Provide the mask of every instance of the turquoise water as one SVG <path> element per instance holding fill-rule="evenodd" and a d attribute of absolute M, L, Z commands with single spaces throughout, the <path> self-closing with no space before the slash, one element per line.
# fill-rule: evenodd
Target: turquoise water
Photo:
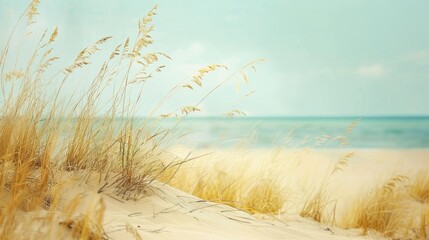
<path fill-rule="evenodd" d="M 348 127 L 359 118 L 255 118 L 248 117 L 231 119 L 223 118 L 193 118 L 182 120 L 179 126 L 177 135 L 186 135 L 179 139 L 179 143 L 196 147 L 233 147 L 239 144 L 245 144 L 251 147 L 271 147 L 275 146 L 298 147 L 332 148 L 341 147 L 364 148 L 429 148 L 429 117 L 364 117 L 360 119 L 350 134 Z M 173 120 L 166 120 L 161 123 L 162 128 L 173 125 Z M 338 136 L 347 136 L 347 142 L 342 141 Z M 326 140 L 322 144 L 321 137 Z"/>

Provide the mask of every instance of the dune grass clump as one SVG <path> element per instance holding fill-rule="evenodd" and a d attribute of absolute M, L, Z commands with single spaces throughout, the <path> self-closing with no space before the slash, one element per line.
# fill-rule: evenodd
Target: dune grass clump
<path fill-rule="evenodd" d="M 73 238 L 81 239 L 96 240 L 101 240 L 108 239 L 108 237 L 105 233 L 103 227 L 103 221 L 104 217 L 105 205 L 101 198 L 96 201 L 92 202 L 88 208 L 83 214 L 73 214 L 76 212 L 76 208 L 81 204 L 81 196 L 77 195 L 68 205 L 65 210 L 65 216 L 64 220 L 60 221 L 59 224 L 63 229 L 59 229 L 59 232 L 65 232 L 69 231 Z"/>
<path fill-rule="evenodd" d="M 109 239 L 103 228 L 103 224 L 105 206 L 101 197 L 96 200 L 83 202 L 84 198 L 82 194 L 78 194 L 69 201 L 64 201 L 63 206 L 59 206 L 60 200 L 57 196 L 51 206 L 45 206 L 47 211 L 33 211 L 30 213 L 23 212 L 16 204 L 20 200 L 16 198 L 7 205 L 7 210 L 0 228 L 0 233 L 1 239 L 35 239 L 67 239 L 71 237 L 74 239 L 83 239 L 100 240 Z"/>
<path fill-rule="evenodd" d="M 279 174 L 273 171 L 273 167 L 265 161 L 253 161 L 252 157 L 241 153 L 238 151 L 226 156 L 216 155 L 216 153 L 201 156 L 188 163 L 182 165 L 174 170 L 167 171 L 160 175 L 159 180 L 167 183 L 184 191 L 206 200 L 231 206 L 253 214 L 278 215 L 282 210 L 287 200 L 287 192 L 285 187 L 281 183 Z"/>
<path fill-rule="evenodd" d="M 225 204 L 252 213 L 271 215 L 275 215 L 280 213 L 286 201 L 285 194 L 281 187 L 274 178 L 264 179 L 259 179 L 255 182 L 250 182 L 243 180 L 241 176 L 238 176 L 234 179 L 225 174 L 215 173 L 215 177 L 200 178 L 194 188 L 193 194 L 199 197 L 210 201 Z M 253 177 L 259 177 L 256 173 Z"/>
<path fill-rule="evenodd" d="M 332 199 L 332 194 L 328 189 L 330 179 L 344 168 L 349 160 L 355 154 L 352 152 L 344 154 L 336 163 L 330 166 L 322 180 L 318 183 L 319 187 L 310 192 L 306 191 L 303 197 L 302 188 L 313 188 L 313 186 L 304 186 L 302 177 L 293 173 L 298 170 L 300 164 L 299 155 L 308 152 L 307 148 L 300 151 L 292 151 L 290 158 L 282 159 L 281 149 L 276 149 L 270 154 L 253 159 L 251 153 L 243 154 L 238 148 L 225 156 L 219 155 L 207 156 L 192 162 L 190 168 L 186 164 L 175 170 L 165 172 L 159 177 L 160 181 L 167 182 L 173 186 L 206 200 L 226 204 L 253 214 L 276 215 L 287 212 L 285 208 L 299 208 L 298 214 L 304 217 L 311 218 L 319 222 L 335 223 L 336 201 Z M 325 136 L 322 140 L 317 138 L 314 143 L 320 145 L 330 141 L 345 140 Z M 297 182 L 301 186 L 297 186 L 293 182 Z M 289 212 L 295 214 L 295 210 Z M 297 197 L 302 200 L 296 201 Z"/>
<path fill-rule="evenodd" d="M 426 239 L 428 235 L 427 230 L 429 226 L 428 220 L 429 204 L 427 193 L 429 187 L 428 174 L 425 172 L 421 172 L 412 178 L 401 175 L 394 176 L 389 179 L 379 186 L 364 194 L 355 201 L 349 212 L 345 213 L 344 221 L 340 226 L 356 228 L 361 228 L 365 235 L 369 229 L 376 230 L 390 237 L 402 239 L 402 238 L 411 239 Z"/>
<path fill-rule="evenodd" d="M 162 173 L 158 178 L 158 179 L 193 195 L 209 201 L 226 204 L 235 207 L 238 203 L 237 197 L 242 188 L 241 184 L 243 183 L 242 178 L 245 178 L 244 173 L 241 177 L 235 174 L 235 166 L 228 166 L 221 163 L 211 163 L 207 162 L 208 165 L 203 167 L 202 166 L 194 167 L 194 161 L 198 161 L 200 158 L 194 158 L 190 163 L 182 165 L 178 165 Z M 201 160 L 208 160 L 204 158 Z"/>
<path fill-rule="evenodd" d="M 272 179 L 263 179 L 259 182 L 254 184 L 249 190 L 246 194 L 242 201 L 242 208 L 247 211 L 251 213 L 265 214 L 272 215 L 276 215 L 280 213 L 284 205 L 287 200 L 286 192 L 284 188 L 280 185 L 278 180 Z"/>
<path fill-rule="evenodd" d="M 427 239 L 429 235 L 429 229 L 427 228 L 429 225 L 429 174 L 422 171 L 415 176 L 412 180 L 410 186 L 407 187 L 407 193 L 410 197 L 417 215 L 420 211 L 420 219 L 416 221 L 420 222 L 419 231 L 419 236 L 423 239 Z"/>
<path fill-rule="evenodd" d="M 394 230 L 397 230 L 398 226 L 402 216 L 394 216 L 400 214 L 399 210 L 403 205 L 401 202 L 401 186 L 406 178 L 405 176 L 394 176 L 388 180 L 381 186 L 376 188 L 367 194 L 362 196 L 353 207 L 354 218 L 352 221 L 352 227 L 358 228 L 362 228 L 363 232 L 366 233 L 368 229 L 374 229 L 378 231 L 381 231 L 388 235 L 392 235 Z"/>
<path fill-rule="evenodd" d="M 429 202 L 429 174 L 426 172 L 422 171 L 417 174 L 411 181 L 410 186 L 407 187 L 407 192 L 412 199 L 417 202 L 419 202 L 423 204 L 428 204 Z"/>
<path fill-rule="evenodd" d="M 318 222 L 323 222 L 328 223 L 335 224 L 336 201 L 331 198 L 332 193 L 328 191 L 328 185 L 331 178 L 337 173 L 344 170 L 343 169 L 347 164 L 350 158 L 352 158 L 355 152 L 351 152 L 343 155 L 335 164 L 324 177 L 320 184 L 319 188 L 307 198 L 299 214 L 303 217 L 308 217 L 313 219 Z M 327 212 L 330 211 L 330 213 Z"/>

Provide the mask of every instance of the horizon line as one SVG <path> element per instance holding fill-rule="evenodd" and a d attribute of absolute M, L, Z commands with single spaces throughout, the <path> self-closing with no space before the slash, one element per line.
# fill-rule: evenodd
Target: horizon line
<path fill-rule="evenodd" d="M 264 119 L 270 118 L 274 119 L 275 118 L 353 118 L 357 119 L 362 118 L 429 118 L 429 115 L 352 115 L 348 116 L 328 115 L 262 115 L 250 116 L 252 115 L 244 116 L 240 116 L 230 117 L 222 115 L 218 115 L 200 116 L 195 115 L 193 116 L 188 116 L 185 118 L 200 119 L 218 118 L 231 119 L 247 119 L 266 118 Z M 135 116 L 135 118 L 148 118 L 146 117 L 148 116 Z M 149 118 L 159 118 L 155 116 L 153 117 L 148 117 Z M 173 118 L 175 117 L 171 117 L 169 118 Z"/>

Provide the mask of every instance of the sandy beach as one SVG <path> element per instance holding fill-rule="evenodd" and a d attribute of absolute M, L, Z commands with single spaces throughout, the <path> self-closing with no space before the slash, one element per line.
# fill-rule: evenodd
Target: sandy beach
<path fill-rule="evenodd" d="M 271 149 L 247 150 L 221 150 L 205 149 L 193 153 L 198 154 L 210 152 L 215 153 L 188 164 L 195 170 L 203 166 L 212 166 L 211 171 L 219 171 L 219 165 L 212 163 L 216 160 L 225 164 L 224 160 L 229 158 L 228 162 L 253 161 L 255 166 L 246 165 L 246 169 L 234 173 L 246 178 L 248 172 L 257 169 L 264 171 L 261 167 L 271 163 L 276 167 L 285 166 L 280 171 L 290 176 L 283 179 L 282 186 L 288 187 L 287 191 L 290 196 L 281 212 L 275 215 L 252 214 L 223 204 L 203 200 L 161 182 L 152 183 L 145 197 L 137 201 L 126 201 L 110 193 L 97 193 L 97 185 L 85 184 L 76 176 L 63 198 L 64 202 L 79 193 L 84 193 L 83 206 L 90 206 L 91 201 L 101 198 L 105 204 L 104 221 L 103 226 L 107 235 L 112 239 L 131 239 L 134 231 L 144 239 L 283 239 L 385 239 L 381 234 L 371 230 L 364 235 L 360 229 L 343 229 L 330 224 L 317 222 L 312 219 L 299 216 L 298 212 L 305 195 L 312 191 L 311 186 L 315 187 L 329 165 L 347 152 L 354 151 L 356 155 L 350 159 L 346 168 L 328 183 L 332 193 L 331 198 L 338 200 L 337 221 L 341 221 L 341 212 L 350 208 L 350 201 L 364 190 L 370 187 L 393 174 L 403 174 L 411 177 L 419 171 L 429 170 L 429 149 L 403 150 L 378 149 L 320 150 L 288 150 L 280 151 Z M 182 183 L 192 181 L 192 176 L 184 180 L 180 172 L 176 176 Z M 69 236 L 69 230 L 60 228 L 62 236 Z M 178 154 L 187 152 L 183 147 L 173 150 Z M 179 185 L 172 180 L 170 184 Z M 188 170 L 183 172 L 189 174 Z"/>
<path fill-rule="evenodd" d="M 429 80 L 429 33 L 427 29 L 429 1 L 311 1 L 278 0 L 266 1 L 160 1 L 126 1 L 78 0 L 61 2 L 52 0 L 0 1 L 0 154 L 0 240 L 117 240 L 129 239 L 144 240 L 343 240 L 354 239 L 429 240 Z"/>

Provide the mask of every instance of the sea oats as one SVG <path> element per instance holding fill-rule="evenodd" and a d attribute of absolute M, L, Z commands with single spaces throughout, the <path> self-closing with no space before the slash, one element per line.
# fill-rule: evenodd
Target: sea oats
<path fill-rule="evenodd" d="M 248 84 L 248 77 L 245 71 L 249 68 L 254 69 L 252 70 L 256 71 L 256 67 L 255 66 L 260 63 L 265 61 L 265 59 L 257 59 L 250 62 L 243 66 L 239 72 L 240 73 L 242 77 L 246 84 L 247 82 Z"/>
<path fill-rule="evenodd" d="M 20 70 L 16 71 L 14 71 L 6 73 L 5 76 L 5 80 L 8 81 L 9 81 L 22 78 L 24 75 L 24 73 Z"/>
<path fill-rule="evenodd" d="M 147 25 L 151 24 L 156 13 L 157 7 L 157 5 L 152 8 L 142 20 L 138 22 L 139 31 L 138 38 L 133 48 L 133 50 L 131 54 L 131 57 L 135 57 L 140 53 L 142 49 L 152 44 L 153 42 L 152 38 L 150 35 L 154 28 L 153 26 L 149 26 Z"/>
<path fill-rule="evenodd" d="M 227 70 L 229 69 L 224 65 L 217 64 L 213 64 L 204 67 L 198 70 L 198 73 L 194 74 L 192 77 L 192 81 L 198 85 L 198 86 L 202 87 L 202 81 L 205 76 L 209 73 L 216 70 L 216 69 L 223 68 Z"/>
<path fill-rule="evenodd" d="M 58 34 L 58 29 L 57 26 L 51 35 L 50 39 L 49 39 L 48 43 L 50 43 L 54 42 Z"/>
<path fill-rule="evenodd" d="M 112 52 L 109 58 L 109 60 L 111 60 L 120 54 L 120 50 L 119 50 L 121 46 L 121 44 L 119 44 Z"/>
<path fill-rule="evenodd" d="M 248 97 L 254 94 L 256 91 L 252 91 L 248 93 L 243 97 Z"/>
<path fill-rule="evenodd" d="M 27 25 L 31 25 L 32 24 L 36 22 L 33 19 L 35 15 L 38 15 L 38 6 L 40 2 L 40 0 L 32 0 L 29 6 L 26 14 L 28 19 L 27 21 Z"/>
<path fill-rule="evenodd" d="M 59 57 L 52 57 L 48 59 L 39 66 L 38 71 L 40 73 L 44 72 L 53 62 L 59 59 Z"/>
<path fill-rule="evenodd" d="M 182 115 L 183 114 L 189 115 L 188 114 L 193 112 L 197 112 L 201 111 L 200 109 L 194 106 L 185 106 L 181 108 Z"/>
<path fill-rule="evenodd" d="M 354 132 L 353 131 L 357 125 L 358 125 L 361 120 L 360 118 L 358 119 L 357 119 L 350 124 L 347 128 L 346 134 L 350 135 Z"/>
<path fill-rule="evenodd" d="M 129 46 L 130 42 L 129 37 L 125 40 L 122 51 L 122 55 L 121 53 L 122 57 L 127 57 L 129 53 Z"/>
<path fill-rule="evenodd" d="M 72 64 L 68 67 L 65 70 L 66 73 L 71 74 L 76 68 L 80 68 L 84 66 L 89 64 L 88 60 L 90 56 L 94 54 L 99 51 L 99 46 L 103 44 L 110 39 L 112 38 L 110 37 L 105 37 L 97 41 L 91 46 L 82 50 L 78 55 Z"/>
<path fill-rule="evenodd" d="M 336 163 L 333 168 L 331 175 L 333 175 L 338 172 L 341 171 L 343 171 L 344 167 L 346 167 L 349 161 L 355 154 L 355 152 L 349 152 L 351 153 L 347 153 L 340 157 L 340 158 Z"/>
<path fill-rule="evenodd" d="M 182 84 L 182 87 L 191 89 L 192 90 L 193 89 L 192 85 L 188 84 L 184 84 L 183 86 Z"/>
<path fill-rule="evenodd" d="M 168 118 L 172 116 L 173 115 L 175 114 L 173 113 L 167 113 L 165 114 L 161 114 L 160 117 L 163 118 Z"/>
<path fill-rule="evenodd" d="M 235 117 L 240 115 L 245 116 L 246 114 L 240 110 L 236 109 L 232 109 L 234 110 L 231 110 L 225 113 L 224 115 L 231 118 Z"/>

